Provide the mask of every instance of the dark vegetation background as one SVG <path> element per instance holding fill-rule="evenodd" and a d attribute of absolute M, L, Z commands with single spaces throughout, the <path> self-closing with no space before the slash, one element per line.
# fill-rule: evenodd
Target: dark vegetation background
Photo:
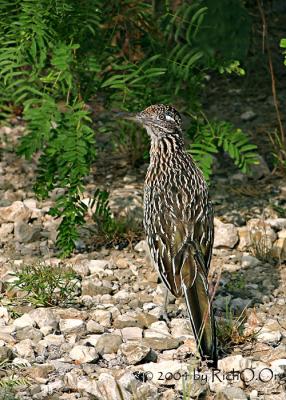
<path fill-rule="evenodd" d="M 16 150 L 20 156 L 37 159 L 38 173 L 34 188 L 38 197 L 45 199 L 54 188 L 64 188 L 51 212 L 56 217 L 63 218 L 58 231 L 57 244 L 64 257 L 73 251 L 79 234 L 78 227 L 84 224 L 87 205 L 81 201 L 86 179 L 95 160 L 103 157 L 106 164 L 115 152 L 122 152 L 135 169 L 148 160 L 148 140 L 145 133 L 132 124 L 113 118 L 117 110 L 138 111 L 153 103 L 173 104 L 184 116 L 187 146 L 203 170 L 207 179 L 211 176 L 216 155 L 226 154 L 243 173 L 251 173 L 251 165 L 259 162 L 258 153 L 263 154 L 274 173 L 286 173 L 286 146 L 284 129 L 283 98 L 280 93 L 285 85 L 286 19 L 286 6 L 284 1 L 200 0 L 187 1 L 93 0 L 40 0 L 0 0 L 0 118 L 15 124 L 20 118 L 26 122 L 27 130 Z M 255 135 L 255 129 L 251 137 L 225 118 L 224 110 L 204 113 L 206 101 L 215 103 L 232 81 L 237 82 L 237 87 L 247 87 L 259 102 L 261 85 L 268 85 L 275 117 L 276 129 Z M 123 229 L 119 222 L 114 220 L 108 205 L 108 191 L 97 189 L 94 194 L 94 218 L 105 237 Z M 235 108 L 237 93 L 233 92 L 233 101 L 225 106 Z"/>

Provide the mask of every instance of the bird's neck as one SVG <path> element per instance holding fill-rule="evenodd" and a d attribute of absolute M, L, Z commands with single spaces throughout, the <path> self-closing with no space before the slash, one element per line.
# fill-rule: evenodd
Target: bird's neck
<path fill-rule="evenodd" d="M 180 134 L 175 133 L 170 135 L 157 138 L 152 138 L 151 142 L 150 155 L 150 159 L 151 163 L 157 162 L 172 161 L 173 157 L 176 157 L 180 152 L 184 151 L 184 143 L 183 139 Z"/>

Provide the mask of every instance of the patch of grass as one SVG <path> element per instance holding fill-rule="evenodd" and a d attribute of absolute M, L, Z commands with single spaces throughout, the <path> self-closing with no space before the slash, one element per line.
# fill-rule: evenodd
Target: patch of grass
<path fill-rule="evenodd" d="M 237 293 L 241 294 L 245 289 L 246 284 L 245 277 L 239 272 L 235 272 L 231 274 L 231 279 L 227 282 L 225 286 L 225 290 L 229 293 L 237 294 Z"/>
<path fill-rule="evenodd" d="M 241 345 L 248 342 L 255 340 L 255 333 L 246 334 L 243 325 L 246 319 L 245 308 L 239 316 L 235 316 L 233 309 L 227 301 L 226 306 L 225 316 L 220 318 L 217 322 L 217 336 L 220 348 L 223 353 L 228 353 L 232 350 L 234 346 Z"/>
<path fill-rule="evenodd" d="M 25 386 L 29 385 L 29 381 L 25 378 L 19 375 L 19 371 L 27 366 L 24 364 L 12 364 L 9 359 L 4 359 L 0 364 L 0 400 L 16 400 L 15 389 L 19 386 Z"/>
<path fill-rule="evenodd" d="M 268 235 L 266 233 L 266 229 L 264 226 L 263 230 L 259 230 L 252 232 L 250 232 L 250 238 L 251 244 L 249 249 L 251 254 L 252 255 L 261 261 L 267 263 L 273 263 L 274 258 L 273 251 L 273 250 L 269 244 L 270 239 Z"/>
<path fill-rule="evenodd" d="M 70 268 L 62 266 L 51 266 L 44 263 L 36 263 L 38 264 L 25 265 L 17 270 L 14 274 L 16 278 L 11 285 L 9 289 L 17 288 L 24 292 L 24 296 L 23 299 L 37 306 L 55 306 L 59 305 L 64 306 L 74 302 L 79 293 L 81 277 Z"/>
<path fill-rule="evenodd" d="M 136 221 L 129 218 L 122 218 L 118 219 L 113 219 L 108 227 L 105 226 L 98 221 L 96 221 L 96 225 L 94 230 L 93 245 L 96 243 L 96 247 L 100 247 L 104 246 L 108 247 L 117 246 L 121 247 L 126 247 L 133 244 L 137 242 L 143 238 L 143 228 L 142 223 Z"/>

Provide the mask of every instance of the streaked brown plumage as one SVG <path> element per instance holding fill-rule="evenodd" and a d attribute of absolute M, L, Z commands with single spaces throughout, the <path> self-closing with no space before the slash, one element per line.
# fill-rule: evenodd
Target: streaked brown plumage
<path fill-rule="evenodd" d="M 191 156 L 184 148 L 181 125 L 181 118 L 178 112 L 172 107 L 160 104 L 151 106 L 139 113 L 132 118 L 144 126 L 151 139 L 150 162 L 145 181 L 144 192 L 144 225 L 152 257 L 162 280 L 166 286 L 175 297 L 184 296 L 194 333 L 201 356 L 217 365 L 215 325 L 212 308 L 209 300 L 207 277 L 211 258 L 213 242 L 213 212 L 206 183 L 203 176 Z"/>

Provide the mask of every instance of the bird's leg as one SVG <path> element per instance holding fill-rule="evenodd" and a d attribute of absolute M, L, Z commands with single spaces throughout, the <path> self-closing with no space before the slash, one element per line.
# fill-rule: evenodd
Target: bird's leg
<path fill-rule="evenodd" d="M 164 288 L 165 292 L 164 301 L 162 308 L 162 313 L 161 318 L 167 323 L 171 322 L 170 321 L 169 317 L 168 316 L 167 308 L 168 306 L 168 294 L 169 292 L 167 288 Z"/>

